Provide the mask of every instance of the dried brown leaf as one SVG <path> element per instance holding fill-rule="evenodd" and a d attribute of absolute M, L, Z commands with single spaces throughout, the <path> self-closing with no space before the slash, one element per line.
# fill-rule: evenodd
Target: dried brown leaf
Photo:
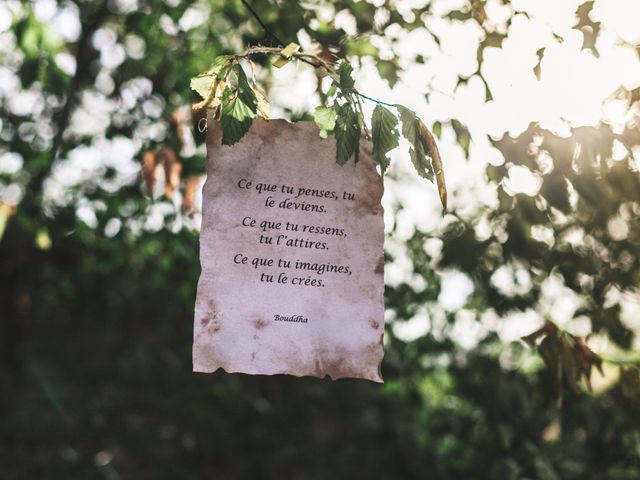
<path fill-rule="evenodd" d="M 181 146 L 184 146 L 185 140 L 185 126 L 187 119 L 184 114 L 181 108 L 177 108 L 172 112 L 171 119 L 175 129 L 178 140 Z"/>
<path fill-rule="evenodd" d="M 184 188 L 182 208 L 183 212 L 190 214 L 194 211 L 194 203 L 195 197 L 198 187 L 200 183 L 200 176 L 193 176 L 186 179 L 184 184 Z"/>
<path fill-rule="evenodd" d="M 546 322 L 542 327 L 532 333 L 521 338 L 521 339 L 531 347 L 535 346 L 539 338 L 544 336 L 551 335 L 555 335 L 557 332 L 557 328 L 554 324 L 550 322 Z"/>
<path fill-rule="evenodd" d="M 142 174 L 145 181 L 148 193 L 152 195 L 154 186 L 156 181 L 156 169 L 158 165 L 158 160 L 155 152 L 149 150 L 144 152 L 143 157 L 143 161 Z"/>
<path fill-rule="evenodd" d="M 172 148 L 165 147 L 159 150 L 156 157 L 164 164 L 165 176 L 165 194 L 168 199 L 172 199 L 175 189 L 179 186 L 182 169 L 182 165 Z"/>
<path fill-rule="evenodd" d="M 447 208 L 447 192 L 443 169 L 442 163 L 437 144 L 433 135 L 422 121 L 419 121 L 419 135 L 425 154 L 431 158 L 434 171 L 440 199 L 445 211 Z"/>
<path fill-rule="evenodd" d="M 590 391 L 592 390 L 591 381 L 591 377 L 592 367 L 595 366 L 601 374 L 603 374 L 602 365 L 602 359 L 589 348 L 583 337 L 574 336 L 575 346 L 575 354 L 577 363 Z"/>

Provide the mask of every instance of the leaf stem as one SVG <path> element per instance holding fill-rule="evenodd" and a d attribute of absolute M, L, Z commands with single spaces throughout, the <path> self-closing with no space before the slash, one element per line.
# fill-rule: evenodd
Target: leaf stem
<path fill-rule="evenodd" d="M 362 98 L 376 103 L 394 108 L 398 105 L 394 104 L 393 104 L 379 100 L 369 96 L 363 94 L 356 90 L 354 90 L 354 94 L 355 92 L 359 97 L 363 97 Z"/>

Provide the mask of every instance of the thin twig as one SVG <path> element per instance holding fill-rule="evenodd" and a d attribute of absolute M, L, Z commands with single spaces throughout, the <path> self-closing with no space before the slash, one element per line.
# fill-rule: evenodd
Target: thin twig
<path fill-rule="evenodd" d="M 280 39 L 271 29 L 269 29 L 252 7 L 245 1 L 247 0 L 242 0 L 242 4 L 245 6 L 267 34 L 277 41 L 282 47 L 285 47 L 285 42 Z M 312 63 L 304 58 L 299 58 L 304 62 L 317 67 L 317 66 Z"/>
<path fill-rule="evenodd" d="M 249 11 L 257 21 L 266 33 L 270 35 L 274 39 L 284 48 L 285 44 L 276 34 L 271 31 L 261 19 L 258 15 L 248 3 L 246 0 L 242 0 L 242 3 Z"/>
<path fill-rule="evenodd" d="M 291 56 L 296 58 L 316 68 L 323 68 L 335 81 L 338 75 L 336 71 L 324 60 L 314 53 L 304 52 L 294 52 Z M 242 54 L 236 56 L 236 58 L 244 58 L 254 54 L 279 54 L 282 50 L 281 48 L 267 47 L 251 47 Z M 286 44 L 269 29 L 252 7 L 248 4 L 246 0 L 242 0 L 242 4 L 246 7 L 267 34 L 273 37 L 283 48 Z M 361 98 L 383 105 L 395 108 L 395 104 L 388 103 L 363 94 L 354 88 L 350 91 Z"/>

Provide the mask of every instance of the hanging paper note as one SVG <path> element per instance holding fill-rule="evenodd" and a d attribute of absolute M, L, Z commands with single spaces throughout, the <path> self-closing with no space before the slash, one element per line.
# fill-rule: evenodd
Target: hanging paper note
<path fill-rule="evenodd" d="M 382 180 L 371 157 L 370 144 L 363 139 L 358 164 L 351 161 L 344 166 L 335 163 L 335 138 L 322 139 L 315 124 L 258 119 L 244 137 L 234 146 L 222 146 L 217 124 L 210 120 L 207 142 L 207 178 L 203 191 L 203 217 L 200 241 L 201 276 L 198 285 L 195 315 L 193 356 L 194 372 L 212 372 L 221 368 L 228 372 L 256 374 L 277 374 L 362 378 L 381 382 L 380 365 L 383 355 L 384 304 L 383 299 L 383 241 Z"/>

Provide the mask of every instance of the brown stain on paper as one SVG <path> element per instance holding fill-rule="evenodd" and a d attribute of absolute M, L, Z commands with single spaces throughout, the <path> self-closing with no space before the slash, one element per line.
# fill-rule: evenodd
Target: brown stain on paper
<path fill-rule="evenodd" d="M 379 259 L 374 270 L 374 274 L 379 275 L 384 275 L 385 259 L 383 254 Z"/>
<path fill-rule="evenodd" d="M 207 303 L 208 306 L 206 316 L 202 317 L 200 322 L 203 327 L 207 327 L 207 331 L 212 334 L 216 334 L 222 327 L 219 318 L 219 313 L 216 307 L 216 304 L 214 300 L 209 300 Z"/>
<path fill-rule="evenodd" d="M 315 358 L 313 362 L 313 367 L 309 373 L 309 375 L 321 378 L 328 376 L 333 380 L 346 377 L 354 376 L 353 374 L 354 368 L 350 364 L 349 357 L 343 354 L 347 352 L 342 352 L 338 350 L 322 349 L 315 352 Z"/>
<path fill-rule="evenodd" d="M 319 348 L 313 352 L 313 360 L 307 364 L 297 365 L 298 370 L 307 372 L 303 374 L 321 378 L 330 377 L 333 381 L 342 378 L 367 378 L 373 381 L 377 377 L 381 382 L 380 363 L 382 359 L 380 343 L 375 342 L 364 346 L 361 350 L 353 351 L 345 348 L 327 347 Z M 373 367 L 375 375 L 371 372 Z"/>
<path fill-rule="evenodd" d="M 259 330 L 265 328 L 267 325 L 268 327 L 268 322 L 265 320 L 261 318 L 257 318 L 252 321 L 252 323 L 255 329 Z"/>

